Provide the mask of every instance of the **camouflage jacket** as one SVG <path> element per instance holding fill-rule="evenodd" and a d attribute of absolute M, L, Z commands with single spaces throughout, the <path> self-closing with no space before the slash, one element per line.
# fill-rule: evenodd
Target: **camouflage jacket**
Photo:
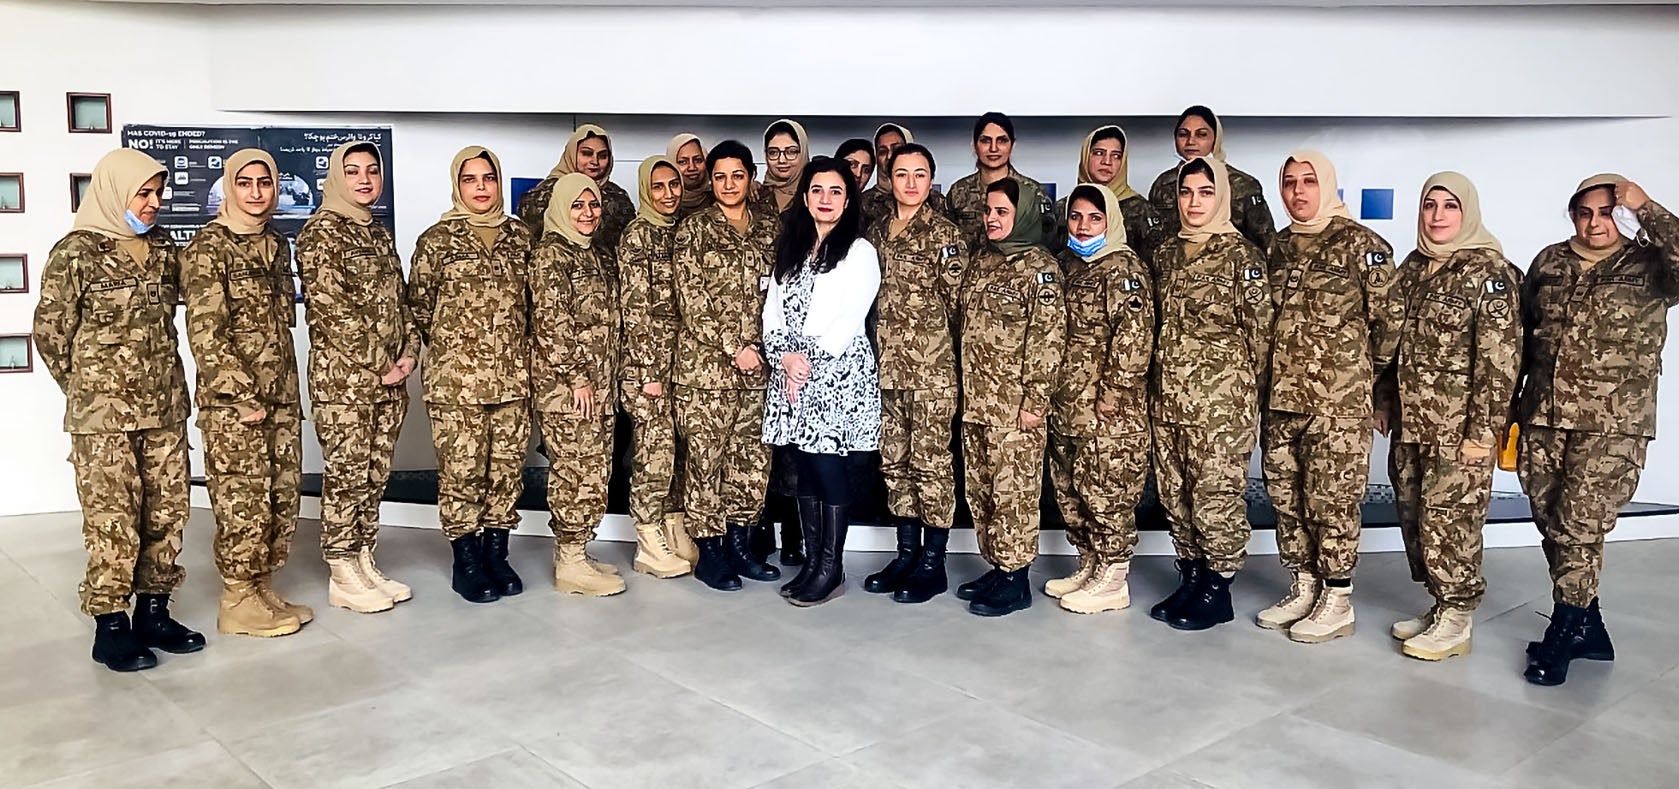
<path fill-rule="evenodd" d="M 405 385 L 385 386 L 381 378 L 399 358 L 419 359 L 420 342 L 406 301 L 404 277 L 390 230 L 378 222 L 364 226 L 331 211 L 315 212 L 297 236 L 296 253 L 302 281 L 310 343 L 307 376 L 312 403 L 354 404 L 391 401 L 408 397 Z"/>
<path fill-rule="evenodd" d="M 1195 258 L 1187 258 L 1186 241 L 1175 236 L 1159 249 L 1155 259 L 1158 320 L 1153 376 L 1154 396 L 1151 415 L 1156 422 L 1203 427 L 1229 441 L 1233 452 L 1250 452 L 1257 436 L 1259 398 L 1268 361 L 1272 305 L 1264 270 L 1264 255 L 1239 235 L 1215 235 Z"/>
<path fill-rule="evenodd" d="M 1394 363 L 1377 387 L 1377 406 L 1399 415 L 1396 441 L 1454 447 L 1467 440 L 1493 446 L 1504 433 L 1519 366 L 1522 340 L 1518 293 L 1519 271 L 1500 254 L 1487 248 L 1458 251 L 1433 274 L 1427 272 L 1429 260 L 1418 252 L 1411 253 L 1398 269 L 1398 293 L 1405 305 L 1405 316 Z"/>
<path fill-rule="evenodd" d="M 650 382 L 667 384 L 671 381 L 677 342 L 677 319 L 673 245 L 676 234 L 676 227 L 663 226 L 638 218 L 630 223 L 618 245 L 617 256 L 622 281 L 621 296 L 624 354 L 623 379 L 638 386 Z"/>
<path fill-rule="evenodd" d="M 1542 250 L 1523 279 L 1521 299 L 1525 336 L 1521 386 L 1516 412 L 1523 423 L 1565 429 L 1648 437 L 1655 436 L 1657 384 L 1667 332 L 1666 310 L 1679 303 L 1679 218 L 1651 200 L 1636 213 L 1644 232 L 1615 255 L 1582 272 L 1582 262 L 1565 241 Z"/>
<path fill-rule="evenodd" d="M 1273 343 L 1269 380 L 1268 409 L 1332 417 L 1361 417 L 1370 414 L 1376 372 L 1387 368 L 1392 359 L 1404 313 L 1404 302 L 1389 293 L 1395 275 L 1391 247 L 1377 234 L 1351 219 L 1335 218 L 1320 234 L 1298 235 L 1286 228 L 1274 240 L 1269 257 L 1269 282 L 1274 313 L 1270 333 Z"/>
<path fill-rule="evenodd" d="M 734 367 L 734 359 L 741 348 L 761 341 L 761 316 L 772 266 L 777 220 L 773 215 L 748 209 L 749 232 L 741 233 L 728 222 L 720 205 L 713 204 L 679 224 L 673 244 L 677 311 L 679 321 L 674 382 L 690 387 L 716 390 L 759 389 L 765 385 L 765 365 L 749 375 Z"/>
<path fill-rule="evenodd" d="M 493 249 L 487 249 L 465 220 L 457 219 L 435 223 L 418 237 L 411 261 L 408 301 L 417 331 L 426 345 L 421 367 L 424 400 L 428 403 L 455 405 L 488 405 L 516 401 L 529 396 L 529 260 L 533 232 L 516 218 L 502 224 Z"/>
<path fill-rule="evenodd" d="M 977 171 L 956 181 L 947 194 L 948 214 L 951 219 L 964 233 L 972 249 L 978 249 L 986 245 L 986 235 L 984 227 L 984 217 L 987 184 L 983 183 L 981 174 Z M 1043 231 L 1042 239 L 1045 244 L 1054 234 L 1055 217 L 1054 206 L 1050 203 L 1047 190 L 1038 182 L 1016 171 L 1011 164 L 1008 177 L 1034 189 L 1040 199 L 1037 206 L 1020 205 L 1019 210 L 1023 212 L 1034 211 L 1040 215 Z"/>
<path fill-rule="evenodd" d="M 604 253 L 602 262 L 611 272 L 615 263 L 615 251 L 625 229 L 636 214 L 635 202 L 624 188 L 609 180 L 600 186 L 601 216 L 599 226 L 591 236 L 592 242 L 598 253 Z M 544 226 L 543 216 L 551 200 L 552 191 L 559 178 L 547 177 L 522 195 L 516 208 L 516 216 L 539 237 Z"/>
<path fill-rule="evenodd" d="M 124 432 L 162 427 L 185 422 L 191 410 L 173 317 L 179 300 L 178 251 L 162 230 L 146 234 L 151 249 L 145 261 L 133 261 L 111 238 L 89 231 L 72 231 L 54 246 L 41 276 L 41 291 L 32 326 L 35 348 L 66 397 L 64 431 L 74 434 Z"/>
<path fill-rule="evenodd" d="M 964 392 L 963 422 L 998 427 L 1015 427 L 1022 410 L 1047 419 L 1066 348 L 1067 317 L 1057 261 L 1039 246 L 1007 256 L 990 246 L 974 256 L 962 297 L 961 343 L 962 353 L 961 379 Z"/>
<path fill-rule="evenodd" d="M 1059 255 L 1067 314 L 1066 352 L 1050 416 L 1050 429 L 1065 436 L 1125 435 L 1148 431 L 1148 371 L 1153 354 L 1155 306 L 1148 268 L 1134 252 L 1120 249 L 1089 262 L 1067 249 Z M 1097 403 L 1102 400 L 1118 409 L 1112 418 L 1098 418 Z"/>
<path fill-rule="evenodd" d="M 957 324 L 959 295 L 970 256 L 962 233 L 947 218 L 923 205 L 896 237 L 889 237 L 889 219 L 869 225 L 866 237 L 877 251 L 883 272 L 876 306 L 880 387 L 887 390 L 954 389 L 958 382 L 953 333 Z"/>
<path fill-rule="evenodd" d="M 297 320 L 290 241 L 271 224 L 261 233 L 242 237 L 223 225 L 212 223 L 202 228 L 183 251 L 182 277 L 185 293 L 188 339 L 197 367 L 196 403 L 200 408 L 240 407 L 252 410 L 299 402 L 299 375 L 293 333 Z"/>
<path fill-rule="evenodd" d="M 1231 183 L 1231 219 L 1235 227 L 1260 250 L 1268 250 L 1276 233 L 1273 216 L 1265 198 L 1262 184 L 1251 175 L 1226 164 Z M 1160 174 L 1150 189 L 1149 199 L 1162 223 L 1157 236 L 1161 243 L 1176 236 L 1181 228 L 1177 199 L 1177 168 L 1173 167 Z"/>
<path fill-rule="evenodd" d="M 709 207 L 715 203 L 715 198 L 708 190 L 699 205 L 693 207 L 679 206 L 676 215 L 677 224 L 679 224 L 690 216 L 700 212 Z M 620 239 L 620 246 L 622 243 L 622 239 Z"/>
<path fill-rule="evenodd" d="M 1154 251 L 1163 241 L 1164 222 L 1149 201 L 1140 195 L 1134 195 L 1120 202 L 1120 210 L 1126 230 L 1127 245 L 1145 262 L 1151 259 Z M 1056 228 L 1048 246 L 1059 256 L 1066 247 L 1068 237 L 1067 218 L 1068 197 L 1062 197 L 1055 205 Z"/>
<path fill-rule="evenodd" d="M 534 248 L 530 260 L 531 319 L 533 354 L 531 379 L 536 406 L 540 411 L 571 411 L 573 390 L 586 386 L 593 387 L 599 412 L 610 414 L 618 401 L 621 329 L 617 284 L 592 246 L 583 248 L 556 234 L 548 232 Z"/>
<path fill-rule="evenodd" d="M 866 227 L 872 227 L 877 224 L 885 224 L 895 213 L 896 201 L 890 189 L 870 188 L 863 193 L 861 209 Z M 943 193 L 937 190 L 931 190 L 922 206 L 948 218 L 950 211 L 948 201 Z"/>

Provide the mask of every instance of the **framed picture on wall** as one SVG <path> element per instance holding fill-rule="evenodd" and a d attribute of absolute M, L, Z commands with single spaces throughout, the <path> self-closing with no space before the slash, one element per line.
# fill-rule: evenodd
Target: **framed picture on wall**
<path fill-rule="evenodd" d="M 25 206 L 25 199 L 23 179 L 23 174 L 14 172 L 0 172 L 0 213 L 23 213 Z"/>
<path fill-rule="evenodd" d="M 16 91 L 0 91 L 0 132 L 16 132 L 21 130 L 20 94 Z"/>
<path fill-rule="evenodd" d="M 28 293 L 27 255 L 20 253 L 0 253 L 0 294 L 9 293 Z"/>
<path fill-rule="evenodd" d="M 73 133 L 110 133 L 112 129 L 111 98 L 109 94 L 80 93 L 68 93 L 67 98 L 68 130 Z"/>
<path fill-rule="evenodd" d="M 32 337 L 26 334 L 17 335 L 0 335 L 0 373 L 23 373 L 32 372 L 33 366 Z"/>
<path fill-rule="evenodd" d="M 70 209 L 72 213 L 78 211 L 82 200 L 91 181 L 91 174 L 83 173 L 70 173 Z"/>

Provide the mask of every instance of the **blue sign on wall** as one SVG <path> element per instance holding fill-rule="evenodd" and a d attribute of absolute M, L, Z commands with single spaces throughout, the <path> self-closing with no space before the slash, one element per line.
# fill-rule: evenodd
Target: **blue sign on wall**
<path fill-rule="evenodd" d="M 1364 220 L 1393 220 L 1393 211 L 1394 189 L 1388 189 L 1363 189 L 1361 195 L 1360 218 Z"/>

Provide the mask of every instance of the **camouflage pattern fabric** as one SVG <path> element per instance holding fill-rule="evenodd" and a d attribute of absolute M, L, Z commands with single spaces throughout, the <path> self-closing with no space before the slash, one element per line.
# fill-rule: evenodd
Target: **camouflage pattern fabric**
<path fill-rule="evenodd" d="M 1251 432 L 1221 432 L 1202 426 L 1157 421 L 1153 426 L 1154 466 L 1159 495 L 1178 557 L 1185 559 L 1205 559 L 1212 572 L 1235 573 L 1242 568 L 1251 531 L 1247 520 L 1244 497 L 1253 441 Z"/>
<path fill-rule="evenodd" d="M 917 390 L 950 389 L 958 383 L 953 331 L 956 326 L 963 280 L 970 267 L 970 251 L 960 231 L 947 218 L 922 207 L 894 237 L 886 221 L 870 226 L 865 236 L 877 251 L 883 272 L 876 303 L 879 370 L 881 390 Z"/>
<path fill-rule="evenodd" d="M 1151 437 L 1148 431 L 1080 437 L 1061 435 L 1051 430 L 1048 444 L 1051 480 L 1066 529 L 1066 537 L 1082 556 L 1092 557 L 1100 565 L 1129 562 L 1138 540 L 1136 509 L 1141 501 L 1151 453 Z"/>
<path fill-rule="evenodd" d="M 1216 235 L 1191 259 L 1183 239 L 1175 238 L 1158 251 L 1154 263 L 1157 274 L 1158 331 L 1154 369 L 1153 419 L 1158 423 L 1206 427 L 1209 433 L 1238 439 L 1230 454 L 1250 453 L 1257 437 L 1260 384 L 1270 353 L 1271 304 L 1261 253 L 1237 235 Z"/>
<path fill-rule="evenodd" d="M 1481 571 L 1483 551 L 1482 531 L 1487 517 L 1493 473 L 1493 458 L 1472 465 L 1459 464 L 1457 443 L 1447 446 L 1397 441 L 1390 446 L 1389 467 L 1399 521 L 1413 580 L 1425 584 L 1438 605 L 1471 611 L 1478 607 L 1487 586 Z"/>
<path fill-rule="evenodd" d="M 1368 417 L 1329 417 L 1271 410 L 1263 427 L 1263 464 L 1266 484 L 1277 515 L 1276 536 L 1283 565 L 1292 571 L 1303 571 L 1322 579 L 1350 579 L 1357 560 L 1362 517 L 1360 507 L 1367 489 L 1373 431 Z"/>
<path fill-rule="evenodd" d="M 983 182 L 981 174 L 976 171 L 954 182 L 947 194 L 948 216 L 964 234 L 971 249 L 977 250 L 985 246 L 984 211 L 988 184 Z M 1019 205 L 1020 212 L 1036 212 L 1040 217 L 1043 234 L 1041 238 L 1046 245 L 1055 233 L 1056 215 L 1046 189 L 1038 182 L 1016 171 L 1011 164 L 1007 177 L 1020 183 L 1022 196 L 1032 191 L 1039 201 L 1036 206 Z"/>
<path fill-rule="evenodd" d="M 523 491 L 523 469 L 531 428 L 529 401 L 521 399 L 489 405 L 451 405 L 431 403 L 426 406 L 432 425 L 432 437 L 438 464 L 439 521 L 446 537 L 452 540 L 478 532 L 482 528 L 517 528 L 520 519 L 514 505 Z"/>
<path fill-rule="evenodd" d="M 965 489 L 981 554 L 992 565 L 1008 573 L 1028 566 L 1037 555 L 1044 455 L 1048 432 L 1043 425 L 1033 429 L 998 427 L 969 422 L 963 425 L 963 449 Z"/>
<path fill-rule="evenodd" d="M 383 403 L 407 399 L 406 385 L 386 386 L 380 380 L 400 358 L 419 359 L 420 341 L 406 302 L 403 275 L 391 232 L 377 221 L 363 226 L 332 211 L 315 212 L 297 236 L 296 252 L 303 285 L 310 345 L 307 374 L 311 403 L 339 405 Z"/>
<path fill-rule="evenodd" d="M 88 557 L 85 574 L 79 589 L 81 610 L 90 617 L 127 610 L 131 594 L 171 594 L 183 581 L 186 573 L 176 562 L 182 546 L 182 531 L 189 515 L 187 444 L 184 421 L 163 427 L 120 432 L 73 433 L 70 461 L 75 467 L 77 490 L 83 513 L 83 538 Z"/>
<path fill-rule="evenodd" d="M 748 523 L 756 521 L 767 487 L 770 457 L 769 447 L 761 443 L 764 391 L 760 389 L 703 389 L 677 384 L 674 393 L 678 432 L 687 442 L 684 526 L 695 539 L 723 536 L 727 523 Z"/>
<path fill-rule="evenodd" d="M 608 482 L 611 470 L 613 438 L 611 410 L 587 419 L 569 411 L 544 410 L 541 414 L 541 427 L 550 462 L 547 486 L 547 498 L 550 511 L 549 525 L 555 536 L 556 548 L 560 545 L 584 545 L 593 540 L 598 526 L 607 511 Z"/>
<path fill-rule="evenodd" d="M 1121 218 L 1126 230 L 1127 245 L 1145 262 L 1151 259 L 1154 252 L 1166 239 L 1163 235 L 1166 226 L 1153 205 L 1138 193 L 1120 201 Z M 1068 233 L 1066 222 L 1069 197 L 1062 197 L 1055 203 L 1054 214 L 1056 222 L 1054 231 L 1047 246 L 1058 255 L 1066 248 Z"/>
<path fill-rule="evenodd" d="M 464 219 L 438 222 L 421 234 L 416 243 L 407 297 L 416 330 L 426 346 L 420 365 L 424 402 L 437 405 L 481 406 L 508 403 L 529 398 L 529 260 L 533 233 L 516 219 L 503 224 L 492 248 L 487 248 Z"/>
<path fill-rule="evenodd" d="M 1523 489 L 1530 498 L 1534 518 L 1542 537 L 1542 546 L 1549 565 L 1555 601 L 1586 608 L 1598 595 L 1598 586 L 1603 567 L 1604 537 L 1614 528 L 1619 511 L 1631 501 L 1645 462 L 1648 439 L 1638 436 L 1555 429 L 1536 425 L 1521 429 L 1518 469 Z"/>
<path fill-rule="evenodd" d="M 252 581 L 277 572 L 288 558 L 299 509 L 302 466 L 302 412 L 299 404 L 267 405 L 265 418 L 254 424 L 241 423 L 239 410 L 226 407 L 201 408 L 196 421 L 203 435 L 206 478 L 216 525 L 214 541 L 216 566 L 224 581 Z"/>
<path fill-rule="evenodd" d="M 940 390 L 914 389 L 882 389 L 881 473 L 885 481 L 887 512 L 900 517 L 916 519 L 933 528 L 949 528 L 953 522 L 956 497 L 950 426 L 956 415 L 957 397 L 953 388 Z"/>
<path fill-rule="evenodd" d="M 621 376 L 621 331 L 617 283 L 593 247 L 579 247 L 557 234 L 546 234 L 531 255 L 530 289 L 532 302 L 533 386 L 536 410 L 572 413 L 574 391 L 587 386 L 593 388 L 598 413 L 611 415 L 616 407 Z"/>
<path fill-rule="evenodd" d="M 204 226 L 182 254 L 188 339 L 197 367 L 196 403 L 200 408 L 233 407 L 248 413 L 262 407 L 299 404 L 299 376 L 293 331 L 297 323 L 290 242 L 272 226 L 258 234 L 240 236 L 221 223 Z"/>
<path fill-rule="evenodd" d="M 379 506 L 390 476 L 395 444 L 408 408 L 407 398 L 360 404 L 315 403 L 312 414 L 324 462 L 321 502 L 322 547 L 324 559 L 331 560 L 356 558 L 362 548 L 372 548 L 376 544 L 379 525 Z"/>
<path fill-rule="evenodd" d="M 963 422 L 994 427 L 1016 427 L 1021 410 L 1048 419 L 1052 394 L 1060 375 L 1066 341 L 1067 318 L 1058 263 L 1038 246 L 1008 256 L 989 247 L 975 257 L 963 295 L 963 317 L 961 323 Z"/>

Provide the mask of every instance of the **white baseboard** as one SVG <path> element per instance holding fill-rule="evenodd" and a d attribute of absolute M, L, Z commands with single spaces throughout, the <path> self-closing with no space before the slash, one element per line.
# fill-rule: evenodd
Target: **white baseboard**
<path fill-rule="evenodd" d="M 1679 537 L 1679 514 L 1622 518 L 1608 537 L 1608 541 L 1629 541 Z M 413 528 L 439 528 L 436 505 L 384 502 L 381 506 L 381 522 L 386 525 Z M 1489 548 L 1537 546 L 1540 538 L 1532 521 L 1509 523 L 1488 524 L 1483 531 L 1484 545 Z M 855 526 L 848 533 L 847 550 L 889 552 L 896 550 L 894 530 L 877 526 Z M 1363 528 L 1360 550 L 1367 553 L 1404 551 L 1398 527 Z M 620 542 L 635 542 L 633 521 L 626 515 L 606 515 L 597 531 L 597 539 Z M 1158 556 L 1175 555 L 1169 534 L 1161 530 L 1142 532 L 1136 551 L 1137 555 Z M 1074 555 L 1074 551 L 1061 530 L 1040 532 L 1040 555 Z M 545 512 L 522 511 L 518 534 L 550 536 Z M 1277 549 L 1274 533 L 1269 530 L 1255 531 L 1250 539 L 1249 553 L 1255 555 L 1276 555 Z M 948 550 L 957 553 L 978 553 L 973 531 L 960 528 L 952 532 Z M 307 496 L 302 498 L 301 517 L 318 519 L 320 510 L 319 497 Z M 191 492 L 192 507 L 209 508 L 208 491 L 195 485 Z"/>

